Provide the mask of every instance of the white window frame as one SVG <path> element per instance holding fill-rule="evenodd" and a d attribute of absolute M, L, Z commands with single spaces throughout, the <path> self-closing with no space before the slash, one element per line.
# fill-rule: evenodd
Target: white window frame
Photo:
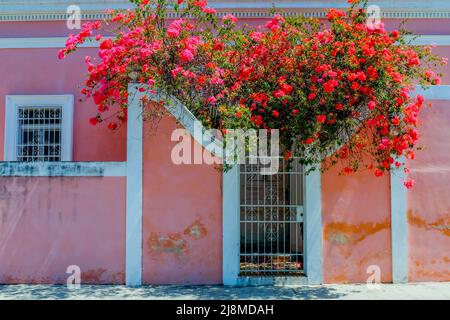
<path fill-rule="evenodd" d="M 5 122 L 4 149 L 4 161 L 17 161 L 17 156 L 16 152 L 17 140 L 18 121 L 17 120 L 18 108 L 23 106 L 32 107 L 62 107 L 61 138 L 61 161 L 72 161 L 73 137 L 73 119 L 74 99 L 74 95 L 6 95 Z"/>

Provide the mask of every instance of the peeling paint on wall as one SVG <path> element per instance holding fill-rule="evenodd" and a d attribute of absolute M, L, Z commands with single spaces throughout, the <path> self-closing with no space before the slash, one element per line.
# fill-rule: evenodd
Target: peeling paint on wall
<path fill-rule="evenodd" d="M 184 234 L 189 236 L 195 239 L 199 239 L 204 238 L 207 234 L 207 230 L 203 223 L 199 220 L 196 220 L 195 222 L 185 229 Z"/>
<path fill-rule="evenodd" d="M 151 234 L 147 241 L 147 247 L 150 253 L 166 253 L 181 254 L 187 251 L 187 246 L 186 241 L 182 238 L 180 233 L 175 233 L 177 234 L 161 235 L 155 234 Z"/>
<path fill-rule="evenodd" d="M 372 235 L 385 229 L 390 229 L 390 219 L 387 219 L 381 223 L 373 223 L 375 222 L 368 223 L 352 224 L 341 222 L 336 222 L 325 225 L 324 231 L 324 235 L 325 239 L 330 241 L 336 244 L 346 244 L 351 243 L 355 244 L 362 241 L 368 237 Z"/>
<path fill-rule="evenodd" d="M 92 269 L 81 273 L 81 280 L 83 283 L 94 284 L 102 283 L 102 277 L 107 271 L 108 270 L 101 268 L 97 268 L 99 269 Z"/>
<path fill-rule="evenodd" d="M 433 230 L 433 229 L 441 232 L 445 235 L 449 237 L 450 237 L 450 215 L 444 218 L 439 219 L 435 221 L 427 221 L 423 219 L 420 215 L 416 214 L 415 215 L 411 209 L 409 210 L 408 211 L 408 220 L 409 224 L 417 227 L 422 228 L 429 230 Z"/>
<path fill-rule="evenodd" d="M 190 225 L 182 232 L 165 235 L 157 234 L 158 233 L 153 233 L 148 237 L 147 242 L 147 249 L 152 253 L 170 253 L 178 255 L 188 252 L 188 244 L 187 237 L 192 238 L 196 240 L 203 238 L 207 235 L 207 230 L 203 223 L 198 219 Z"/>

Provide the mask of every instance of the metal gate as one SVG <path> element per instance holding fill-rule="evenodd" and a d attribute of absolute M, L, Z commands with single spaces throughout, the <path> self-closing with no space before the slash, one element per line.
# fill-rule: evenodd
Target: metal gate
<path fill-rule="evenodd" d="M 240 263 L 240 274 L 250 276 L 284 276 L 303 275 L 303 176 L 302 167 L 295 158 L 289 170 L 286 166 L 286 161 L 280 157 L 280 168 L 277 174 L 269 175 L 260 174 L 262 164 L 245 164 L 240 166 L 240 188 L 241 192 L 240 211 L 240 230 L 241 234 Z"/>

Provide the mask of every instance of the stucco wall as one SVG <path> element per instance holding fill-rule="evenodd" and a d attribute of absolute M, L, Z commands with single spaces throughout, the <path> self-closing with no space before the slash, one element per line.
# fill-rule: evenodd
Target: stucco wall
<path fill-rule="evenodd" d="M 74 108 L 73 161 L 126 161 L 126 130 L 125 126 L 112 133 L 105 125 L 93 126 L 87 121 L 96 114 L 95 105 L 91 99 L 87 100 L 80 93 L 86 70 L 84 63 L 84 56 L 96 54 L 96 49 L 90 48 L 82 48 L 79 52 L 63 61 L 58 60 L 57 55 L 58 49 L 0 49 L 0 107 L 0 159 L 3 159 L 4 147 L 5 105 L 5 95 L 44 95 L 73 94 L 75 98 Z"/>
<path fill-rule="evenodd" d="M 418 152 L 414 161 L 410 161 L 411 172 L 409 176 L 417 181 L 416 185 L 408 192 L 409 253 L 409 275 L 410 281 L 450 281 L 450 150 L 449 146 L 450 136 L 450 101 L 434 101 L 432 107 L 424 110 L 422 114 L 423 125 L 421 129 L 421 143 L 424 147 L 424 152 Z"/>
<path fill-rule="evenodd" d="M 1 177 L 0 182 L 0 283 L 12 284 L 23 283 L 66 283 L 67 276 L 66 271 L 68 266 L 75 265 L 80 266 L 82 283 L 124 283 L 125 261 L 125 178 L 95 177 L 88 178 L 58 177 Z"/>
<path fill-rule="evenodd" d="M 370 264 L 380 266 L 382 282 L 392 282 L 390 219 L 390 177 L 375 179 L 371 173 L 363 173 L 352 176 L 338 176 L 338 168 L 333 168 L 322 176 L 324 260 L 324 278 L 326 283 L 364 282 L 368 279 L 367 268 Z M 420 144 L 423 150 L 416 152 L 415 161 L 408 161 L 407 165 L 410 169 L 409 177 L 416 180 L 416 185 L 407 192 L 408 200 L 407 207 L 408 213 L 409 281 L 450 281 L 450 160 L 448 141 L 450 141 L 450 101 L 430 101 L 432 107 L 426 107 L 422 112 L 421 140 Z"/>
<path fill-rule="evenodd" d="M 368 277 L 367 268 L 371 265 L 380 266 L 382 282 L 392 282 L 391 260 L 390 209 L 389 180 L 388 176 L 376 180 L 370 172 L 365 172 L 351 176 L 338 176 L 340 168 L 336 167 L 324 174 L 322 178 L 323 226 L 323 270 L 325 283 L 346 283 L 365 282 Z"/>
<path fill-rule="evenodd" d="M 334 168 L 322 176 L 323 194 L 323 238 L 324 280 L 328 283 L 365 282 L 370 274 L 366 273 L 368 265 L 378 265 L 381 270 L 381 281 L 386 282 L 392 281 L 390 210 L 390 177 L 375 179 L 372 174 L 364 173 L 353 176 L 338 176 L 338 168 Z M 450 188 L 450 157 L 449 152 L 450 102 L 428 100 L 432 107 L 423 109 L 420 145 L 425 149 L 416 153 L 416 159 L 407 164 L 411 169 L 410 178 L 416 179 L 416 185 L 408 191 L 409 255 L 409 281 L 450 281 Z M 435 21 L 424 19 L 415 19 L 407 22 L 407 27 L 417 33 L 428 34 L 450 34 L 449 24 L 443 20 Z M 434 52 L 444 57 L 450 57 L 450 46 L 435 47 Z M 442 84 L 450 84 L 450 68 L 446 66 L 440 69 L 444 74 Z M 397 25 L 398 21 L 389 21 L 385 24 L 391 29 Z"/>
<path fill-rule="evenodd" d="M 143 282 L 149 284 L 217 284 L 222 282 L 222 205 L 221 172 L 211 165 L 202 164 L 196 165 L 174 165 L 171 159 L 171 151 L 175 143 L 170 140 L 173 129 L 178 128 L 174 118 L 168 116 L 161 121 L 156 131 L 147 123 L 144 130 L 145 137 L 144 141 L 143 198 Z M 195 142 L 190 138 L 193 146 Z"/>
<path fill-rule="evenodd" d="M 433 49 L 434 53 L 442 57 L 445 57 L 450 58 L 450 46 L 438 46 Z M 446 85 L 450 84 L 450 68 L 447 64 L 447 66 L 443 66 L 439 68 L 439 72 L 443 73 L 442 82 L 442 84 Z M 450 20 L 448 24 L 449 26 L 450 24 Z M 450 35 L 450 30 L 449 33 Z"/>

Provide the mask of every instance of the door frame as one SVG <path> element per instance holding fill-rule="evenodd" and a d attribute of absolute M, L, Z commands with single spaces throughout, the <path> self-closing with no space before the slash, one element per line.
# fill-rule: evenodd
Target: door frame
<path fill-rule="evenodd" d="M 240 172 L 239 165 L 236 165 L 223 174 L 223 184 L 222 188 L 223 194 L 223 224 L 222 261 L 223 284 L 235 286 L 240 285 L 275 284 L 323 284 L 323 255 L 322 201 L 321 178 L 321 174 L 320 170 L 314 170 L 304 175 L 303 196 L 304 202 L 303 206 L 304 210 L 304 270 L 307 277 L 240 277 Z M 306 172 L 310 169 L 306 167 Z"/>

